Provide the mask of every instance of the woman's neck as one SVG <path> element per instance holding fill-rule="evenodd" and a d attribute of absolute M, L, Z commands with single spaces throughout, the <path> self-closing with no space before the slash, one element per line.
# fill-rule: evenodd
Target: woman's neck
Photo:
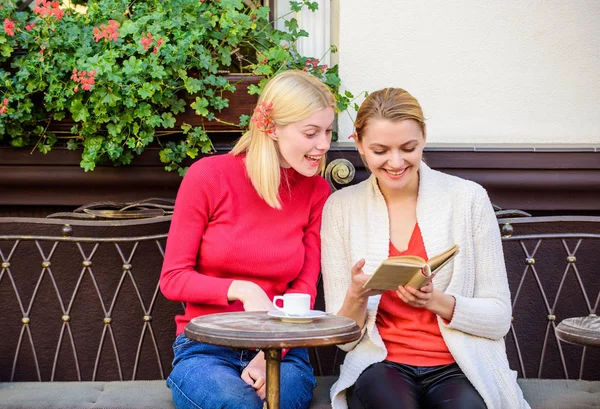
<path fill-rule="evenodd" d="M 405 203 L 410 203 L 415 202 L 418 196 L 419 180 L 415 178 L 415 182 L 401 189 L 386 189 L 378 184 L 380 190 L 388 206 L 393 205 Z"/>

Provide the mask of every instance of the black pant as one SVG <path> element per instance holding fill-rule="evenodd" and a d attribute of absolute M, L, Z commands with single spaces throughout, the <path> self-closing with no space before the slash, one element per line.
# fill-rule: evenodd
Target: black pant
<path fill-rule="evenodd" d="M 442 366 L 424 367 L 419 367 L 396 363 L 388 361 L 384 361 L 370 366 L 361 374 L 356 382 L 346 393 L 349 409 L 487 409 L 484 401 L 456 363 Z"/>

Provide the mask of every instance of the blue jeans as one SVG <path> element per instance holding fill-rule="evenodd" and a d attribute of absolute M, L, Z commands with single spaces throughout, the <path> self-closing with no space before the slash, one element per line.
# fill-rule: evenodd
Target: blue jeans
<path fill-rule="evenodd" d="M 241 379 L 241 373 L 258 352 L 249 350 L 235 350 L 231 348 L 205 344 L 193 341 L 180 334 L 173 345 L 174 354 L 173 369 L 167 380 L 167 386 L 171 389 L 173 401 L 177 409 L 219 409 L 223 408 L 238 409 L 263 409 L 263 402 L 253 388 Z M 305 348 L 289 349 L 289 351 L 281 362 L 280 385 L 281 409 L 308 409 L 312 399 L 312 391 L 317 384 L 308 357 L 308 352 Z"/>

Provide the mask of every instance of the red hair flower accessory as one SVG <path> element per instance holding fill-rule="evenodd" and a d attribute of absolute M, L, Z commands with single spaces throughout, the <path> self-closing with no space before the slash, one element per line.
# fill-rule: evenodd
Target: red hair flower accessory
<path fill-rule="evenodd" d="M 255 109 L 252 117 L 251 122 L 255 123 L 258 129 L 259 130 L 266 133 L 271 134 L 273 133 L 273 128 L 274 124 L 271 117 L 271 113 L 273 108 L 273 102 L 268 103 L 262 102 L 257 105 Z"/>

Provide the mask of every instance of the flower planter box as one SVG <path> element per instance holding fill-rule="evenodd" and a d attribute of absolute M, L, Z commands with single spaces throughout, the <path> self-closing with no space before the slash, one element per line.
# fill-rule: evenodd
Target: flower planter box
<path fill-rule="evenodd" d="M 170 129 L 156 128 L 157 135 L 174 134 L 182 133 L 180 126 L 184 123 L 194 126 L 203 126 L 206 131 L 210 134 L 213 141 L 218 143 L 219 139 L 219 135 L 212 135 L 220 133 L 240 133 L 244 130 L 234 124 L 238 124 L 240 116 L 244 114 L 251 115 L 252 111 L 258 100 L 258 96 L 248 94 L 248 87 L 251 85 L 257 85 L 263 77 L 254 75 L 237 73 L 224 75 L 230 83 L 236 86 L 236 93 L 228 92 L 223 92 L 222 97 L 229 100 L 229 106 L 223 109 L 217 117 L 220 120 L 208 121 L 201 116 L 196 114 L 190 105 L 194 101 L 195 97 L 188 94 L 181 96 L 187 103 L 185 112 L 177 114 L 175 127 Z M 63 136 L 72 135 L 71 128 L 76 124 L 72 118 L 68 117 L 60 121 L 52 121 L 47 129 L 58 135 Z"/>

